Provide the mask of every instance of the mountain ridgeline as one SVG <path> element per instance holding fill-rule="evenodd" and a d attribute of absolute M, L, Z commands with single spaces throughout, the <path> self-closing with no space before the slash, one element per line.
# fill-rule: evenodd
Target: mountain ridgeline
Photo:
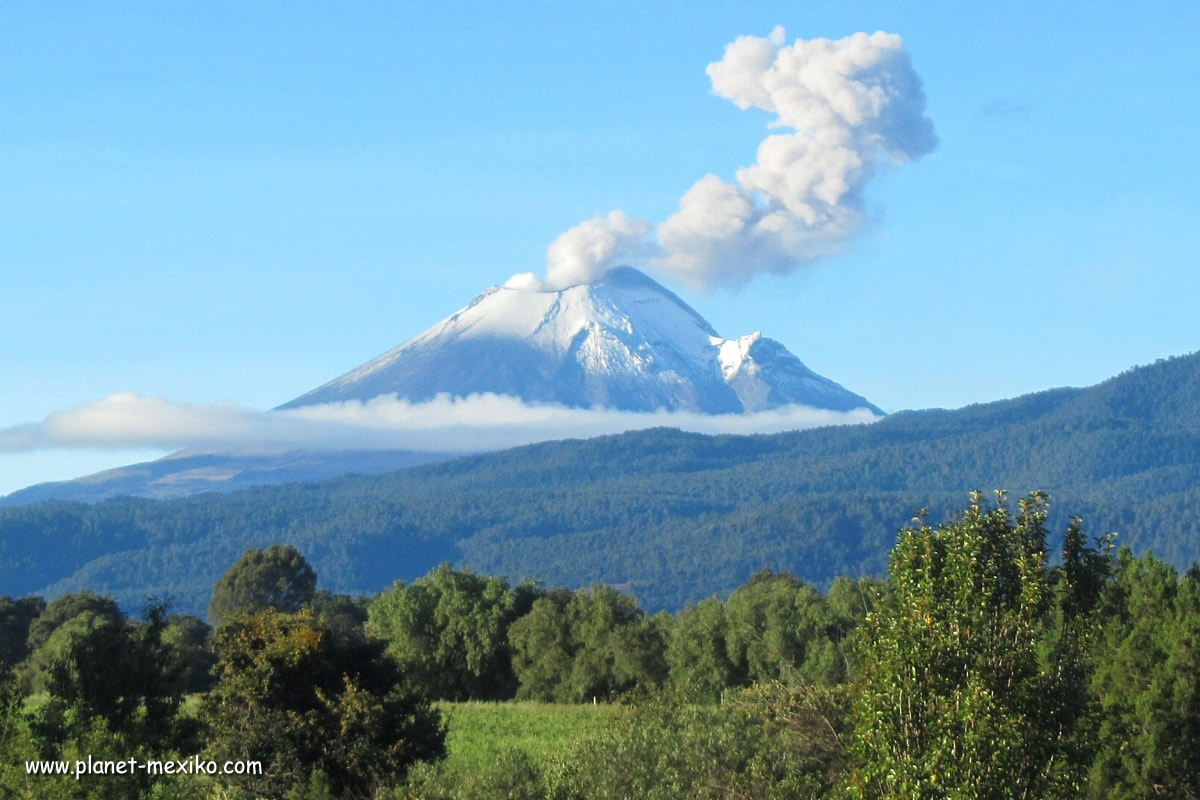
<path fill-rule="evenodd" d="M 344 592 L 378 592 L 397 579 L 413 579 L 445 560 L 486 573 L 575 587 L 601 582 L 629 590 L 649 609 L 674 608 L 736 587 L 761 568 L 783 569 L 822 586 L 837 575 L 882 574 L 897 531 L 923 508 L 935 522 L 962 505 L 968 489 L 1047 490 L 1059 518 L 1050 521 L 1061 532 L 1067 513 L 1082 516 L 1089 535 L 1117 530 L 1119 542 L 1185 567 L 1200 556 L 1200 353 L 1133 369 L 1089 389 L 1058 389 L 963 409 L 897 413 L 871 425 L 826 428 L 766 436 L 708 436 L 658 429 L 586 440 L 545 443 L 372 476 L 353 476 L 164 500 L 117 498 L 93 505 L 56 501 L 0 510 L 0 594 L 53 594 L 85 588 L 113 595 L 130 608 L 153 596 L 171 596 L 180 610 L 202 612 L 215 579 L 249 547 L 288 542 L 300 548 L 320 574 L 324 588 Z"/>
<path fill-rule="evenodd" d="M 443 393 L 460 397 L 482 392 L 509 395 L 531 402 L 586 408 L 597 406 L 630 411 L 681 410 L 713 414 L 753 412 L 795 403 L 842 412 L 864 407 L 877 414 L 883 413 L 862 397 L 811 371 L 782 345 L 757 333 L 733 339 L 722 338 L 703 317 L 673 293 L 633 267 L 616 267 L 596 282 L 552 290 L 507 285 L 490 287 L 462 309 L 416 337 L 336 379 L 281 406 L 286 409 L 321 403 L 368 399 L 388 393 L 418 403 Z"/>

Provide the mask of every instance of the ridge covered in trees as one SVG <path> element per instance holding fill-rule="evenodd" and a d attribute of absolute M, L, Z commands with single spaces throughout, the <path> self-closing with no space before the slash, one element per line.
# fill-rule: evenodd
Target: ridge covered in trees
<path fill-rule="evenodd" d="M 1200 354 L 1142 366 L 1089 389 L 1060 389 L 954 411 L 902 412 L 869 426 L 829 428 L 765 436 L 705 436 L 660 429 L 580 441 L 553 442 L 397 472 L 159 501 L 123 498 L 90 505 L 54 501 L 0 510 L 0 585 L 11 593 L 49 595 L 90 589 L 114 596 L 127 609 L 138 609 L 149 596 L 170 596 L 178 609 L 203 614 L 212 584 L 244 549 L 286 542 L 301 548 L 333 592 L 379 592 L 397 577 L 411 581 L 444 561 L 513 580 L 529 576 L 574 589 L 600 582 L 622 587 L 649 610 L 677 610 L 712 594 L 727 594 L 762 568 L 786 570 L 823 589 L 837 576 L 882 575 L 893 536 L 920 507 L 942 516 L 958 506 L 962 485 L 1008 486 L 1019 493 L 1042 487 L 1096 526 L 1121 531 L 1121 543 L 1183 568 L 1200 555 Z M 1051 529 L 1064 530 L 1066 519 L 1051 518 Z"/>

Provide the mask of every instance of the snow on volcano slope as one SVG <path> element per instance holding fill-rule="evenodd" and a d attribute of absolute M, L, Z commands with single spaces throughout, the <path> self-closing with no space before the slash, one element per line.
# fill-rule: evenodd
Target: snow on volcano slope
<path fill-rule="evenodd" d="M 883 413 L 863 398 L 812 372 L 779 343 L 756 334 L 729 340 L 721 338 L 699 314 L 668 290 L 632 267 L 617 267 L 598 282 L 552 291 L 504 286 L 490 288 L 463 309 L 409 341 L 281 407 L 286 408 L 348 400 L 366 400 L 386 393 L 419 403 L 444 392 L 456 397 L 487 392 L 517 396 L 528 402 L 555 403 L 573 407 L 600 406 L 632 411 L 681 410 L 709 413 L 746 413 L 792 404 L 841 411 L 864 408 Z"/>

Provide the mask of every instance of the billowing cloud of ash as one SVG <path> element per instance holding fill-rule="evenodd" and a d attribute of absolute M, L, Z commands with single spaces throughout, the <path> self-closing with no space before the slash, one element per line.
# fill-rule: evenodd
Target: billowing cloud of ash
<path fill-rule="evenodd" d="M 768 127 L 788 130 L 770 135 L 759 144 L 756 163 L 738 170 L 735 183 L 709 173 L 682 195 L 678 211 L 657 226 L 617 211 L 584 222 L 560 235 L 548 248 L 547 289 L 589 282 L 620 263 L 645 264 L 695 289 L 740 285 L 762 272 L 788 272 L 837 250 L 865 226 L 864 190 L 882 163 L 906 163 L 932 151 L 937 143 L 932 123 L 926 118 L 923 88 L 900 36 L 884 32 L 858 33 L 838 40 L 816 39 L 786 44 L 784 28 L 776 27 L 768 37 L 742 36 L 727 46 L 722 60 L 707 65 L 714 93 L 744 109 L 757 108 L 775 115 Z"/>
<path fill-rule="evenodd" d="M 185 404 L 125 392 L 91 404 L 53 414 L 40 422 L 0 429 L 0 452 L 21 452 L 45 449 L 121 449 L 136 447 L 234 453 L 321 450 L 396 449 L 430 452 L 477 452 L 555 439 L 580 438 L 664 425 L 704 433 L 769 433 L 829 425 L 874 422 L 877 417 L 869 411 L 836 412 L 794 405 L 753 414 L 710 415 L 686 412 L 636 412 L 531 404 L 509 395 L 480 394 L 458 399 L 443 394 L 427 402 L 413 403 L 386 394 L 366 402 L 350 401 L 263 412 L 230 405 Z"/>

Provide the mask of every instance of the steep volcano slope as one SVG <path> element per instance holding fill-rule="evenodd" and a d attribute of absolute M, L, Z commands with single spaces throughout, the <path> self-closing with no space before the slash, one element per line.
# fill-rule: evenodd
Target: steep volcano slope
<path fill-rule="evenodd" d="M 711 413 L 743 413 L 797 403 L 841 412 L 863 407 L 882 414 L 864 398 L 813 372 L 779 343 L 756 334 L 725 340 L 696 312 L 668 290 L 632 267 L 612 269 L 600 282 L 551 291 L 504 286 L 490 288 L 464 308 L 413 339 L 330 382 L 287 403 L 282 408 L 349 400 L 366 400 L 385 393 L 413 401 L 425 401 L 443 392 L 457 397 L 486 392 L 510 395 L 529 401 L 580 407 L 602 406 L 631 411 L 684 410 Z"/>

